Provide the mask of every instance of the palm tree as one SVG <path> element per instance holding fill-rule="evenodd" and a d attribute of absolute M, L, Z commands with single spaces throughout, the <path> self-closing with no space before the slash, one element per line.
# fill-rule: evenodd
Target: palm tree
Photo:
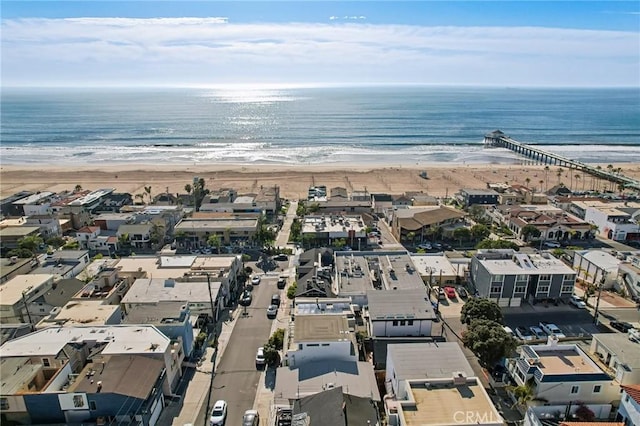
<path fill-rule="evenodd" d="M 540 192 L 544 192 L 543 186 L 544 182 L 544 180 L 539 180 L 540 188 Z"/>
<path fill-rule="evenodd" d="M 188 195 L 191 195 L 192 190 L 192 186 L 190 184 L 186 184 L 184 188 Z"/>
<path fill-rule="evenodd" d="M 529 189 L 529 184 L 531 181 L 531 180 L 528 176 L 526 179 L 525 177 L 525 182 L 528 189 Z"/>
<path fill-rule="evenodd" d="M 82 186 L 79 184 L 77 184 L 74 189 L 74 193 L 75 191 L 76 193 L 82 191 Z"/>
<path fill-rule="evenodd" d="M 544 168 L 545 176 L 546 188 L 548 191 L 548 174 L 550 170 L 550 169 L 548 165 L 547 164 Z"/>
<path fill-rule="evenodd" d="M 581 175 L 580 174 L 576 174 L 575 176 L 576 182 L 576 188 L 577 190 L 579 186 L 579 182 L 581 178 Z"/>
<path fill-rule="evenodd" d="M 562 175 L 564 171 L 562 168 L 558 168 L 556 175 L 557 175 L 558 179 L 558 183 L 560 183 Z"/>
<path fill-rule="evenodd" d="M 529 401 L 533 400 L 535 394 L 533 382 L 529 381 L 523 385 L 517 386 L 510 386 L 506 389 L 515 397 L 516 401 L 511 408 L 513 408 L 517 405 L 524 407 L 526 407 Z"/>

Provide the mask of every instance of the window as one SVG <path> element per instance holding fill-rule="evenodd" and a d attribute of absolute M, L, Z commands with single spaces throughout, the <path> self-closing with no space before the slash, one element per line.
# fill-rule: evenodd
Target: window
<path fill-rule="evenodd" d="M 319 344 L 306 344 L 306 347 L 319 347 Z"/>
<path fill-rule="evenodd" d="M 502 275 L 496 275 L 492 277 L 492 282 L 496 283 L 497 282 L 502 283 L 504 278 L 504 276 Z"/>
<path fill-rule="evenodd" d="M 9 410 L 10 408 L 8 398 L 0 398 L 0 409 L 3 410 Z"/>
<path fill-rule="evenodd" d="M 563 285 L 561 288 L 561 293 L 573 293 L 573 285 Z"/>
<path fill-rule="evenodd" d="M 89 401 L 89 406 L 90 410 L 94 410 L 98 409 L 96 407 L 96 402 L 94 401 Z"/>
<path fill-rule="evenodd" d="M 524 285 L 518 285 L 520 284 L 516 285 L 514 289 L 514 293 L 525 293 L 527 288 L 526 284 Z"/>
<path fill-rule="evenodd" d="M 571 387 L 571 389 L 570 393 L 573 394 L 577 394 L 579 391 L 579 386 L 575 385 Z"/>
<path fill-rule="evenodd" d="M 398 322 L 399 321 L 395 320 L 392 322 L 392 326 L 398 326 Z"/>
<path fill-rule="evenodd" d="M 601 385 L 595 385 L 593 389 L 593 393 L 600 393 L 601 391 Z"/>
<path fill-rule="evenodd" d="M 50 362 L 48 358 L 43 358 L 42 361 L 43 366 L 46 367 L 50 367 Z"/>
<path fill-rule="evenodd" d="M 548 285 L 538 285 L 537 292 L 538 293 L 548 293 L 549 291 L 550 286 Z"/>
<path fill-rule="evenodd" d="M 406 325 L 406 321 L 405 320 L 401 320 L 400 322 L 400 326 L 404 326 Z"/>
<path fill-rule="evenodd" d="M 576 277 L 572 274 L 568 274 L 564 275 L 564 280 L 567 281 L 573 281 L 575 278 Z"/>
<path fill-rule="evenodd" d="M 75 408 L 82 408 L 84 407 L 84 403 L 82 395 L 74 395 L 73 398 L 73 403 Z"/>
<path fill-rule="evenodd" d="M 501 293 L 502 289 L 502 286 L 492 286 L 491 289 L 491 293 Z"/>
<path fill-rule="evenodd" d="M 540 275 L 540 276 L 539 280 L 542 281 L 549 281 L 551 280 L 551 276 L 549 275 Z"/>
<path fill-rule="evenodd" d="M 408 326 L 413 326 L 413 320 L 408 320 L 407 323 Z"/>
<path fill-rule="evenodd" d="M 525 281 L 526 283 L 527 279 L 527 275 L 517 275 L 516 277 L 516 281 Z"/>

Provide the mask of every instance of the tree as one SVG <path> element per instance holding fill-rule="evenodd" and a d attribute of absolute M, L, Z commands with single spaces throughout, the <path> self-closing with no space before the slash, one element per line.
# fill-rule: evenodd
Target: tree
<path fill-rule="evenodd" d="M 192 188 L 193 187 L 189 184 L 186 184 L 184 187 L 185 190 L 189 196 L 191 196 Z M 195 203 L 194 204 L 195 206 Z"/>
<path fill-rule="evenodd" d="M 526 176 L 525 181 L 526 185 L 529 190 L 529 185 L 531 181 L 531 178 L 527 177 Z"/>
<path fill-rule="evenodd" d="M 218 253 L 220 252 L 221 242 L 220 236 L 216 234 L 213 234 L 208 237 L 207 241 L 207 245 L 211 247 L 215 247 L 218 249 Z"/>
<path fill-rule="evenodd" d="M 406 237 L 408 241 L 412 244 L 414 243 L 416 234 L 414 231 L 411 231 L 407 233 Z"/>
<path fill-rule="evenodd" d="M 548 191 L 548 173 L 550 170 L 549 166 L 547 164 L 544 168 L 545 176 L 546 188 Z"/>
<path fill-rule="evenodd" d="M 24 258 L 24 259 L 33 257 L 34 256 L 33 252 L 27 249 L 18 248 L 16 249 L 10 250 L 7 254 L 8 258 L 15 256 L 19 258 Z"/>
<path fill-rule="evenodd" d="M 540 185 L 540 192 L 543 192 L 544 190 L 543 183 L 544 185 L 544 180 L 539 180 L 539 182 L 538 182 Z"/>
<path fill-rule="evenodd" d="M 346 240 L 343 238 L 339 238 L 341 239 L 335 239 L 333 242 L 333 246 L 338 250 L 339 250 L 346 246 Z"/>
<path fill-rule="evenodd" d="M 287 298 L 291 300 L 293 300 L 297 291 L 297 282 L 294 282 L 288 287 L 287 292 Z"/>
<path fill-rule="evenodd" d="M 471 227 L 470 232 L 471 235 L 474 239 L 479 240 L 486 238 L 490 235 L 491 231 L 490 230 L 486 225 L 482 224 L 476 224 Z"/>
<path fill-rule="evenodd" d="M 523 385 L 515 386 L 508 386 L 507 390 L 511 392 L 516 399 L 516 401 L 511 408 L 513 408 L 517 405 L 521 406 L 526 407 L 528 402 L 532 400 L 535 396 L 533 383 L 529 381 Z"/>
<path fill-rule="evenodd" d="M 558 183 L 560 183 L 562 175 L 564 171 L 562 168 L 558 168 L 556 175 L 557 175 L 558 179 Z"/>
<path fill-rule="evenodd" d="M 512 249 L 519 252 L 520 247 L 512 241 L 501 239 L 496 240 L 488 239 L 484 239 L 475 246 L 476 249 Z"/>
<path fill-rule="evenodd" d="M 57 249 L 58 248 L 62 247 L 65 243 L 65 242 L 64 238 L 58 236 L 54 236 L 46 240 L 46 244 L 53 247 Z"/>
<path fill-rule="evenodd" d="M 82 187 L 80 184 L 77 184 L 74 189 L 74 193 L 76 193 L 82 191 L 83 188 Z"/>
<path fill-rule="evenodd" d="M 500 324 L 494 321 L 483 319 L 474 320 L 463 335 L 462 339 L 464 346 L 473 351 L 479 359 L 482 364 L 486 366 L 492 366 L 502 358 L 511 354 L 517 346 L 516 340 L 508 334 Z"/>
<path fill-rule="evenodd" d="M 298 217 L 302 217 L 306 215 L 307 213 L 306 204 L 304 200 L 300 200 L 298 203 L 297 209 L 296 210 L 296 214 Z"/>
<path fill-rule="evenodd" d="M 294 218 L 290 230 L 290 240 L 296 242 L 297 242 L 301 241 L 302 237 L 302 222 L 300 221 L 296 218 Z"/>
<path fill-rule="evenodd" d="M 522 228 L 521 233 L 522 238 L 525 242 L 529 241 L 531 237 L 537 238 L 541 236 L 541 231 L 533 225 L 529 224 L 527 224 Z"/>
<path fill-rule="evenodd" d="M 18 241 L 18 248 L 28 250 L 32 252 L 32 253 L 36 253 L 40 247 L 44 243 L 43 239 L 39 236 L 35 235 L 29 235 L 31 236 L 26 236 L 22 238 Z"/>
<path fill-rule="evenodd" d="M 272 345 L 276 350 L 281 350 L 283 349 L 285 330 L 286 329 L 280 328 L 276 330 L 275 330 L 269 339 L 268 344 Z"/>
<path fill-rule="evenodd" d="M 585 405 L 584 403 L 580 402 L 574 414 L 574 415 L 579 421 L 584 422 L 591 422 L 595 421 L 596 417 L 594 412 Z"/>
<path fill-rule="evenodd" d="M 461 310 L 461 320 L 463 323 L 470 324 L 475 320 L 488 320 L 499 323 L 503 323 L 503 315 L 500 308 L 497 303 L 489 299 L 483 298 L 470 298 L 463 306 Z"/>
<path fill-rule="evenodd" d="M 464 227 L 459 227 L 461 228 L 456 228 L 453 232 L 453 237 L 459 240 L 459 244 L 461 247 L 463 239 L 464 240 L 468 240 L 470 238 L 471 234 L 470 230 L 468 228 Z"/>
<path fill-rule="evenodd" d="M 211 192 L 205 188 L 205 181 L 203 178 L 199 178 L 198 180 L 194 182 L 192 189 L 194 196 L 194 206 L 196 213 L 200 208 L 205 196 Z"/>
<path fill-rule="evenodd" d="M 472 205 L 469 209 L 468 211 L 471 218 L 476 222 L 481 223 L 485 223 L 486 221 L 486 212 L 484 208 L 478 205 Z"/>

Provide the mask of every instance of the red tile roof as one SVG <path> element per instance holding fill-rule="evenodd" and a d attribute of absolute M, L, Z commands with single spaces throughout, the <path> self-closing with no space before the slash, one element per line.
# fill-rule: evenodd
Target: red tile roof
<path fill-rule="evenodd" d="M 630 397 L 636 401 L 636 403 L 640 404 L 640 385 L 623 385 L 622 387 Z"/>

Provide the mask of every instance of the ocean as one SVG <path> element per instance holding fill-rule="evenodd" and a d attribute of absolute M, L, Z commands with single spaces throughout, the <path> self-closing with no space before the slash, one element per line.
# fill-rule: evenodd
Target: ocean
<path fill-rule="evenodd" d="M 640 89 L 551 89 L 389 86 L 385 87 L 267 89 L 30 89 L 4 88 L 1 95 L 0 156 L 2 164 L 49 164 L 54 165 L 128 163 L 167 164 L 263 164 L 288 165 L 356 163 L 378 165 L 415 165 L 433 163 L 521 163 L 524 159 L 507 150 L 483 148 L 483 135 L 498 128 L 518 141 L 534 145 L 544 145 L 544 149 L 587 163 L 611 163 L 640 162 Z"/>

